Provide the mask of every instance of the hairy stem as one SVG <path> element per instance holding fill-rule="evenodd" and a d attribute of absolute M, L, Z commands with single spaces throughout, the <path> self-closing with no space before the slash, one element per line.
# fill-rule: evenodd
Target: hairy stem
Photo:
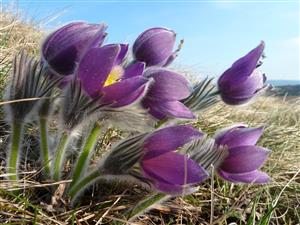
<path fill-rule="evenodd" d="M 100 171 L 100 170 L 97 169 L 95 170 L 86 176 L 78 182 L 73 186 L 70 189 L 68 193 L 72 200 L 74 200 L 74 199 L 80 192 L 81 191 L 91 183 L 96 180 L 103 175 L 102 174 Z"/>
<path fill-rule="evenodd" d="M 94 148 L 96 144 L 98 139 L 97 139 L 101 131 L 101 127 L 100 127 L 99 123 L 95 123 L 94 127 L 91 130 L 86 140 L 82 151 L 77 161 L 73 172 L 72 181 L 70 188 L 75 185 L 84 174 L 85 173 L 91 156 Z"/>
<path fill-rule="evenodd" d="M 50 161 L 48 145 L 48 136 L 47 123 L 47 119 L 43 117 L 41 117 L 39 118 L 40 132 L 40 145 L 42 160 L 42 164 L 44 167 L 44 172 L 46 177 L 48 177 L 50 173 Z"/>
<path fill-rule="evenodd" d="M 53 179 L 57 181 L 60 179 L 62 166 L 65 156 L 68 139 L 68 135 L 65 131 L 61 136 L 58 147 L 56 151 L 54 165 Z"/>
<path fill-rule="evenodd" d="M 152 208 L 152 206 L 165 199 L 168 195 L 161 193 L 159 193 L 155 192 L 151 194 L 146 198 L 137 203 L 134 207 L 125 214 L 126 218 L 130 221 L 142 213 Z"/>
<path fill-rule="evenodd" d="M 17 180 L 18 178 L 17 172 L 18 168 L 19 154 L 20 145 L 22 136 L 23 122 L 24 121 L 15 121 L 13 122 L 12 123 L 12 133 L 10 147 L 8 155 L 7 154 L 8 159 L 7 170 L 9 174 L 12 174 L 9 177 L 10 180 Z"/>

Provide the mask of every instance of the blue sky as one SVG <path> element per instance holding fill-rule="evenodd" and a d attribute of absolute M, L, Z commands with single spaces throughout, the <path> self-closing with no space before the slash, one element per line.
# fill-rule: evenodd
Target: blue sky
<path fill-rule="evenodd" d="M 74 20 L 85 20 L 93 23 L 104 22 L 108 24 L 108 37 L 107 42 L 125 42 L 132 43 L 137 35 L 149 27 L 162 26 L 170 28 L 176 31 L 178 39 L 184 38 L 185 44 L 175 64 L 182 68 L 193 71 L 201 75 L 218 76 L 238 58 L 242 56 L 257 45 L 263 39 L 266 43 L 265 53 L 267 57 L 264 62 L 262 69 L 267 75 L 269 79 L 278 79 L 293 80 L 300 79 L 299 60 L 299 44 L 300 40 L 299 29 L 299 1 L 280 0 L 274 1 L 241 1 L 203 1 L 199 0 L 173 1 L 128 0 L 68 1 L 33 1 L 19 0 L 18 7 L 24 15 L 28 15 L 41 22 L 42 26 L 49 30 L 53 29 L 58 26 Z"/>

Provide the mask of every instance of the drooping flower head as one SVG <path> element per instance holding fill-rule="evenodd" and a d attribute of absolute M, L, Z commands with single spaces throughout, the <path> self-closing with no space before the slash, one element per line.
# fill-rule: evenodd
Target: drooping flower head
<path fill-rule="evenodd" d="M 270 151 L 266 149 L 255 145 L 263 132 L 263 127 L 253 128 L 248 128 L 244 125 L 235 125 L 235 126 L 225 129 L 216 134 L 215 139 L 215 143 L 219 146 L 224 146 L 228 148 L 228 154 L 227 156 L 217 169 L 218 174 L 224 179 L 234 183 L 265 183 L 270 180 L 269 176 L 265 173 L 259 170 L 259 169 L 263 164 L 267 157 Z"/>
<path fill-rule="evenodd" d="M 181 147 L 196 138 L 200 138 L 204 135 L 190 126 L 186 125 L 180 125 L 178 126 L 173 126 L 160 129 L 151 134 L 144 142 L 144 155 L 141 161 L 141 166 L 145 177 L 153 181 L 154 187 L 160 191 L 170 194 L 184 193 L 185 189 L 194 184 L 200 183 L 208 177 L 208 173 L 197 163 L 189 158 L 185 155 L 175 152 Z"/>
<path fill-rule="evenodd" d="M 149 88 L 149 90 L 146 95 L 142 102 L 143 107 L 149 109 L 149 113 L 153 116 L 159 120 L 169 118 L 186 118 L 190 119 L 194 117 L 193 113 L 184 104 L 179 101 L 185 98 L 190 95 L 190 91 L 187 80 L 179 74 L 164 68 L 149 68 L 144 74 L 145 77 L 153 79 L 153 84 Z"/>
<path fill-rule="evenodd" d="M 141 62 L 145 62 L 147 66 L 163 66 L 169 64 L 173 61 L 176 56 L 176 52 L 177 51 L 173 52 L 176 36 L 175 32 L 166 28 L 156 27 L 157 28 L 152 28 L 145 31 L 139 35 L 135 42 L 133 46 L 133 54 L 136 60 Z"/>
<path fill-rule="evenodd" d="M 83 88 L 88 95 L 93 98 L 97 98 L 101 95 L 101 103 L 108 104 L 113 107 L 121 107 L 130 104 L 139 98 L 144 94 L 149 80 L 142 76 L 144 68 L 144 64 L 139 62 L 124 68 L 120 64 L 126 55 L 128 47 L 127 45 L 115 44 L 112 44 L 89 49 L 83 57 L 80 62 L 77 69 L 76 76 L 81 82 Z"/>
<path fill-rule="evenodd" d="M 83 22 L 74 22 L 66 25 L 60 28 L 49 35 L 45 40 L 42 45 L 42 50 L 41 50 L 43 62 L 47 65 L 49 70 L 55 75 L 64 75 L 64 76 L 73 74 L 77 64 L 89 48 L 100 46 L 103 42 L 106 35 L 105 32 L 106 28 L 106 24 L 90 24 Z"/>
<path fill-rule="evenodd" d="M 261 90 L 265 87 L 264 83 L 267 78 L 261 72 L 256 69 L 258 65 L 259 61 L 262 56 L 265 44 L 262 41 L 258 46 L 243 57 L 234 62 L 233 65 L 222 74 L 218 81 L 218 88 L 223 101 L 228 104 L 233 105 L 237 105 L 245 103 L 249 101 Z"/>

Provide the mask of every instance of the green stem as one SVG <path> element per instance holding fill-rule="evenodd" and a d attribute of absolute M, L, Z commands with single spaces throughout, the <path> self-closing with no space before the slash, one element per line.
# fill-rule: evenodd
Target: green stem
<path fill-rule="evenodd" d="M 81 191 L 87 186 L 91 183 L 103 175 L 102 174 L 100 171 L 101 170 L 96 169 L 88 175 L 86 176 L 78 182 L 73 186 L 71 187 L 68 193 L 72 200 L 74 200 L 74 199 L 79 193 Z"/>
<path fill-rule="evenodd" d="M 10 181 L 11 180 L 16 180 L 18 179 L 17 170 L 18 166 L 19 150 L 21 141 L 23 125 L 23 122 L 19 121 L 14 121 L 12 124 L 12 133 L 11 142 L 10 151 L 8 154 L 8 163 L 7 167 L 8 169 L 8 173 L 11 174 L 13 174 L 9 176 Z"/>
<path fill-rule="evenodd" d="M 155 192 L 156 193 L 153 193 L 148 197 L 147 198 L 142 200 L 138 203 L 137 203 L 135 207 L 133 208 L 128 212 L 124 215 L 128 218 L 129 221 L 133 219 L 137 216 L 146 211 L 150 209 L 152 206 L 161 201 L 166 197 L 169 196 L 163 193 L 159 193 Z"/>
<path fill-rule="evenodd" d="M 63 132 L 61 137 L 60 140 L 58 147 L 56 151 L 54 164 L 54 168 L 53 179 L 57 181 L 60 179 L 60 174 L 62 167 L 63 162 L 65 157 L 67 143 L 68 141 L 68 134 L 65 132 Z"/>
<path fill-rule="evenodd" d="M 47 123 L 47 119 L 43 117 L 40 117 L 39 121 L 40 129 L 40 144 L 42 160 L 43 163 L 42 164 L 44 167 L 45 172 L 45 176 L 48 177 L 50 173 L 50 161 L 48 145 L 48 140 L 47 135 L 48 137 Z"/>
<path fill-rule="evenodd" d="M 87 166 L 88 163 L 92 154 L 94 148 L 96 144 L 98 139 L 97 139 L 100 133 L 101 129 L 99 123 L 95 123 L 94 127 L 91 130 L 86 140 L 82 151 L 76 163 L 73 174 L 72 178 L 72 182 L 70 188 L 72 188 L 84 174 L 86 172 Z"/>

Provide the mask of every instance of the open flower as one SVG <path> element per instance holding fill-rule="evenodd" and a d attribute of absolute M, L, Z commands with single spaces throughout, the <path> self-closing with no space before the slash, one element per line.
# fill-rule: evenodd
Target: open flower
<path fill-rule="evenodd" d="M 144 150 L 145 154 L 141 162 L 142 169 L 145 177 L 153 181 L 154 187 L 160 191 L 170 194 L 184 193 L 185 189 L 191 187 L 191 185 L 199 183 L 208 178 L 208 173 L 200 166 L 195 162 L 184 155 L 175 152 L 180 147 L 196 138 L 199 138 L 204 135 L 190 126 L 186 125 L 181 125 L 179 126 L 174 126 L 161 129 L 156 131 L 147 138 L 144 143 Z"/>
<path fill-rule="evenodd" d="M 174 31 L 165 28 L 155 27 L 157 28 L 152 28 L 145 31 L 139 35 L 135 42 L 133 46 L 133 53 L 136 60 L 143 62 L 145 62 L 147 66 L 151 66 L 158 65 L 163 66 L 170 63 L 170 61 L 174 60 L 177 51 L 173 52 L 176 35 Z"/>
<path fill-rule="evenodd" d="M 143 75 L 148 78 L 152 78 L 154 81 L 142 102 L 143 107 L 149 109 L 149 113 L 153 116 L 158 119 L 173 118 L 186 118 L 190 119 L 194 117 L 193 113 L 184 104 L 179 101 L 185 98 L 190 95 L 190 90 L 188 85 L 188 81 L 181 75 L 169 70 L 162 68 L 156 68 L 154 69 L 148 69 Z"/>
<path fill-rule="evenodd" d="M 99 98 L 101 95 L 101 103 L 108 104 L 113 107 L 121 107 L 130 104 L 141 97 L 145 91 L 149 80 L 142 76 L 144 65 L 143 63 L 139 63 L 133 64 L 124 69 L 120 64 L 125 57 L 128 47 L 128 45 L 112 44 L 110 45 L 106 45 L 102 47 L 93 48 L 89 49 L 80 62 L 76 74 L 77 77 L 81 82 L 83 88 L 88 95 L 93 98 Z"/>
<path fill-rule="evenodd" d="M 77 64 L 89 48 L 100 46 L 103 42 L 106 35 L 105 33 L 106 25 L 102 24 L 90 24 L 83 22 L 74 22 L 66 25 L 60 28 L 49 35 L 45 40 L 42 45 L 42 59 L 45 64 L 48 65 L 48 69 L 55 75 L 69 75 L 73 74 Z"/>
<path fill-rule="evenodd" d="M 263 130 L 263 127 L 253 128 L 248 128 L 243 125 L 236 125 L 219 132 L 215 137 L 215 143 L 220 146 L 226 146 L 228 149 L 228 154 L 227 156 L 217 169 L 218 174 L 224 179 L 234 183 L 265 183 L 270 180 L 269 176 L 265 173 L 258 170 L 263 164 L 267 157 L 270 151 L 269 150 L 255 145 L 258 140 L 262 134 Z"/>
<path fill-rule="evenodd" d="M 256 69 L 258 65 L 259 60 L 262 56 L 265 44 L 262 41 L 258 46 L 243 57 L 234 62 L 233 65 L 222 74 L 218 81 L 218 88 L 223 101 L 228 104 L 233 105 L 237 105 L 242 104 L 247 102 L 251 99 L 261 90 L 265 87 L 264 83 L 266 79 L 264 75 Z"/>

